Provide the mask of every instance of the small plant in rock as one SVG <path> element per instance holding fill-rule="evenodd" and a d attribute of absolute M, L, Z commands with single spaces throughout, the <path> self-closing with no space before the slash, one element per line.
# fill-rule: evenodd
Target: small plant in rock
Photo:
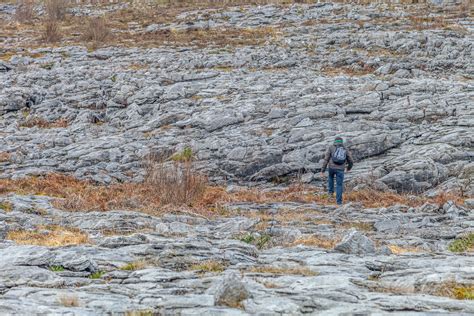
<path fill-rule="evenodd" d="M 447 249 L 451 251 L 452 252 L 470 252 L 474 251 L 474 233 L 471 233 L 463 237 L 456 239 L 452 242 L 450 244 Z"/>
<path fill-rule="evenodd" d="M 120 270 L 129 271 L 133 271 L 143 269 L 147 266 L 147 262 L 143 260 L 137 260 L 139 261 L 135 261 L 128 263 L 120 268 Z"/>
<path fill-rule="evenodd" d="M 271 241 L 271 236 L 267 234 L 263 234 L 257 238 L 255 242 L 257 248 L 262 249 Z"/>
<path fill-rule="evenodd" d="M 224 271 L 226 267 L 222 262 L 213 260 L 208 260 L 192 265 L 189 269 L 201 272 L 207 272 L 220 273 Z"/>
<path fill-rule="evenodd" d="M 65 270 L 63 266 L 57 265 L 53 266 L 50 266 L 49 269 L 50 271 L 57 272 L 61 272 Z"/>
<path fill-rule="evenodd" d="M 290 246 L 295 246 L 299 245 L 310 246 L 327 249 L 331 249 L 335 247 L 335 246 L 340 240 L 341 239 L 337 238 L 330 239 L 326 237 L 322 236 L 315 235 L 311 235 L 309 236 L 301 237 L 290 244 Z"/>
<path fill-rule="evenodd" d="M 188 162 L 192 160 L 193 160 L 193 153 L 191 148 L 187 147 L 182 151 L 182 152 L 174 154 L 175 155 L 171 156 L 171 160 L 178 162 Z"/>
<path fill-rule="evenodd" d="M 106 273 L 103 271 L 98 271 L 93 273 L 88 277 L 91 279 L 99 279 Z"/>
<path fill-rule="evenodd" d="M 159 315 L 150 310 L 134 310 L 132 311 L 127 311 L 125 312 L 125 316 L 152 316 Z"/>
<path fill-rule="evenodd" d="M 7 201 L 4 201 L 0 202 L 0 210 L 3 210 L 5 212 L 11 212 L 13 209 L 13 204 L 11 202 Z"/>
<path fill-rule="evenodd" d="M 470 285 L 472 286 L 460 286 L 454 287 L 453 292 L 454 296 L 456 299 L 465 300 L 474 300 L 474 286 Z"/>
<path fill-rule="evenodd" d="M 250 233 L 248 233 L 244 235 L 239 238 L 239 240 L 246 243 L 251 244 L 255 241 L 255 237 Z"/>
<path fill-rule="evenodd" d="M 80 306 L 80 303 L 78 297 L 75 295 L 63 295 L 59 297 L 59 303 L 64 306 L 67 307 L 76 307 Z"/>

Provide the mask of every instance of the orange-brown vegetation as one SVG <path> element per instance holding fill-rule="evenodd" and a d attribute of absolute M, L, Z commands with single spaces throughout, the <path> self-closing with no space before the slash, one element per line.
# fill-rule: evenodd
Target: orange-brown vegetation
<path fill-rule="evenodd" d="M 0 163 L 2 162 L 6 162 L 10 160 L 11 158 L 11 154 L 7 152 L 0 152 Z"/>
<path fill-rule="evenodd" d="M 58 42 L 61 40 L 62 36 L 60 28 L 60 26 L 56 20 L 51 20 L 44 23 L 44 31 L 41 37 L 41 40 L 48 43 L 53 43 Z"/>
<path fill-rule="evenodd" d="M 33 127 L 46 128 L 63 128 L 67 127 L 69 123 L 66 119 L 62 118 L 55 121 L 50 122 L 40 117 L 31 117 L 26 120 L 20 124 L 21 127 L 25 127 L 29 128 Z"/>
<path fill-rule="evenodd" d="M 27 245 L 36 245 L 52 247 L 57 247 L 69 245 L 85 244 L 90 242 L 87 234 L 76 228 L 70 228 L 58 226 L 41 226 L 36 230 L 14 230 L 8 232 L 6 239 L 14 241 L 18 244 Z"/>
<path fill-rule="evenodd" d="M 286 275 L 288 274 L 293 275 L 312 276 L 316 276 L 318 273 L 313 271 L 310 269 L 306 267 L 278 267 L 272 266 L 268 265 L 270 266 L 259 266 L 253 267 L 248 270 L 248 272 L 259 273 L 265 273 L 274 274 L 281 275 L 279 274 Z"/>
<path fill-rule="evenodd" d="M 107 24 L 107 20 L 103 17 L 98 17 L 96 18 L 90 18 L 86 24 L 85 23 L 85 28 L 83 32 L 83 38 L 85 41 L 100 42 L 105 42 L 109 37 L 110 39 L 111 34 L 110 30 Z"/>
<path fill-rule="evenodd" d="M 50 21 L 63 20 L 65 19 L 67 11 L 70 1 L 66 0 L 45 0 L 44 2 L 44 6 L 46 13 L 47 16 Z"/>
<path fill-rule="evenodd" d="M 166 179 L 158 179 L 146 181 L 139 183 L 118 183 L 105 186 L 85 180 L 79 180 L 67 175 L 55 174 L 50 174 L 43 177 L 32 177 L 14 180 L 8 179 L 0 179 L 0 193 L 15 192 L 21 194 L 37 194 L 58 197 L 53 203 L 58 208 L 73 211 L 105 211 L 115 209 L 131 209 L 154 213 L 164 211 L 163 206 L 187 206 L 200 214 L 214 215 L 220 211 L 219 206 L 231 202 L 253 202 L 257 203 L 272 202 L 301 202 L 325 204 L 334 204 L 325 194 L 314 194 L 314 190 L 299 185 L 291 186 L 281 191 L 264 191 L 257 189 L 244 189 L 229 194 L 224 187 L 210 186 L 202 176 L 191 174 L 191 170 L 185 171 L 182 178 L 171 175 Z M 413 207 L 420 206 L 427 202 L 441 205 L 451 200 L 459 204 L 463 203 L 464 198 L 454 193 L 444 193 L 432 198 L 421 196 L 413 196 L 388 192 L 380 192 L 369 190 L 353 191 L 345 193 L 345 202 L 357 202 L 367 207 L 386 207 L 398 204 L 402 204 Z M 297 220 L 293 211 L 288 220 Z"/>
<path fill-rule="evenodd" d="M 18 0 L 17 3 L 17 8 L 15 14 L 15 20 L 20 23 L 29 23 L 34 17 L 34 0 Z"/>
<path fill-rule="evenodd" d="M 389 245 L 388 247 L 392 252 L 392 253 L 396 254 L 415 253 L 423 252 L 423 250 L 417 247 L 402 247 L 395 245 Z"/>
<path fill-rule="evenodd" d="M 299 245 L 310 246 L 322 248 L 327 249 L 332 249 L 340 240 L 336 238 L 332 239 L 329 239 L 325 237 L 316 235 L 313 235 L 304 237 L 298 239 L 290 244 L 289 246 L 292 247 Z"/>

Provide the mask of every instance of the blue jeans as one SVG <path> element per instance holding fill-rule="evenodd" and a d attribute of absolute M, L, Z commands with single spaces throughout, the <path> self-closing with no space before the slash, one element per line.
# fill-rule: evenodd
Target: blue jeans
<path fill-rule="evenodd" d="M 328 170 L 329 174 L 328 179 L 328 192 L 331 196 L 334 192 L 334 175 L 336 178 L 336 201 L 338 205 L 342 204 L 343 187 L 344 175 L 344 170 L 334 169 L 329 168 Z"/>

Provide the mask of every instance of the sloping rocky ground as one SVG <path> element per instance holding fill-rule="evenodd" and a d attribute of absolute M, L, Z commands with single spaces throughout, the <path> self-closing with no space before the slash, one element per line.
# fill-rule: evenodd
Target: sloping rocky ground
<path fill-rule="evenodd" d="M 472 17 L 451 7 L 400 6 L 321 3 L 312 5 L 254 6 L 184 12 L 171 22 L 132 26 L 137 38 L 190 33 L 189 41 L 145 48 L 106 45 L 94 51 L 81 44 L 32 49 L 21 41 L 29 36 L 2 37 L 0 68 L 0 178 L 13 178 L 57 172 L 107 183 L 143 179 L 142 161 L 150 154 L 169 156 L 189 146 L 196 155 L 198 167 L 216 183 L 282 180 L 300 175 L 304 182 L 318 184 L 317 174 L 325 147 L 339 134 L 345 138 L 357 161 L 349 181 L 382 189 L 422 192 L 431 196 L 439 190 L 452 190 L 473 196 L 474 72 Z M 224 206 L 224 214 L 210 218 L 176 215 L 153 216 L 131 211 L 67 212 L 52 207 L 52 197 L 8 193 L 0 196 L 0 314 L 129 315 L 211 315 L 386 314 L 448 314 L 463 315 L 474 314 L 473 199 L 457 205 L 452 202 L 411 207 L 365 208 L 355 203 L 339 207 L 305 203 L 231 203 Z M 255 41 L 203 42 L 202 37 L 211 31 L 238 30 Z M 16 6 L 0 3 L 1 21 L 11 21 Z M 95 14 L 99 11 L 87 6 L 72 8 L 70 13 L 79 16 Z M 71 240 L 48 245 L 30 245 L 59 237 Z M 113 5 L 103 10 L 118 10 L 121 6 Z"/>
<path fill-rule="evenodd" d="M 227 10 L 183 13 L 172 24 L 153 24 L 134 30 L 137 34 L 175 33 L 184 30 L 191 32 L 237 29 L 251 37 L 253 32 L 268 32 L 260 45 L 213 45 L 212 41 L 205 43 L 193 43 L 191 35 L 186 47 L 163 46 L 149 49 L 108 47 L 92 51 L 83 46 L 13 50 L 0 67 L 1 152 L 8 154 L 8 159 L 2 159 L 3 178 L 58 172 L 70 173 L 79 178 L 90 178 L 102 182 L 138 180 L 144 175 L 140 167 L 147 153 L 174 153 L 189 145 L 197 155 L 202 170 L 210 174 L 215 181 L 264 180 L 305 172 L 305 181 L 319 181 L 313 174 L 319 171 L 324 150 L 336 135 L 344 136 L 357 161 L 354 174 L 378 179 L 378 185 L 402 191 L 422 191 L 433 188 L 460 189 L 473 194 L 473 95 L 473 50 L 472 19 L 436 10 L 419 21 L 413 18 L 424 11 L 407 12 L 382 6 L 363 6 L 324 3 L 313 5 L 241 7 Z M 40 128 L 37 122 L 64 123 L 55 128 Z M 5 18 L 11 17 L 7 5 L 0 10 Z M 6 38 L 4 47 L 16 47 L 17 43 Z"/>

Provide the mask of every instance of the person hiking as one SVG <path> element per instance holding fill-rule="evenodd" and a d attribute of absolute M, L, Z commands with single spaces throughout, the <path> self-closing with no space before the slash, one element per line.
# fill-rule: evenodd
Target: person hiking
<path fill-rule="evenodd" d="M 343 199 L 343 190 L 344 172 L 347 162 L 347 170 L 348 172 L 352 169 L 353 165 L 353 160 L 350 151 L 345 148 L 343 144 L 343 139 L 340 137 L 336 137 L 333 144 L 327 150 L 325 154 L 323 165 L 321 171 L 321 175 L 323 178 L 327 167 L 328 167 L 328 192 L 330 196 L 334 196 L 334 177 L 336 177 L 336 201 L 338 205 L 342 205 Z"/>

